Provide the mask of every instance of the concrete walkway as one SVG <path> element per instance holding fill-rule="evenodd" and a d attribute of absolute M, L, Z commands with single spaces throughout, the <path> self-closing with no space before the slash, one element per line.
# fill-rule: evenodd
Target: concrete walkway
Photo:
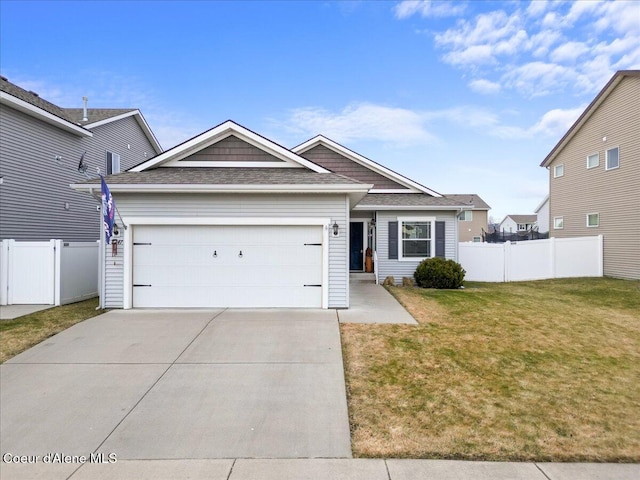
<path fill-rule="evenodd" d="M 417 325 L 416 321 L 392 295 L 383 287 L 372 282 L 353 280 L 350 283 L 350 309 L 337 310 L 340 323 L 373 323 L 396 324 L 410 324 Z"/>
<path fill-rule="evenodd" d="M 30 465 L 0 463 L 0 475 L 3 480 L 39 479 L 102 480 L 156 480 L 160 479 L 227 480 L 413 480 L 422 479 L 445 480 L 637 480 L 640 476 L 640 464 L 540 463 L 511 463 L 434 460 L 351 459 L 232 459 L 206 460 L 185 459 L 181 460 L 118 460 L 114 463 L 94 463 L 46 464 L 42 462 Z"/>

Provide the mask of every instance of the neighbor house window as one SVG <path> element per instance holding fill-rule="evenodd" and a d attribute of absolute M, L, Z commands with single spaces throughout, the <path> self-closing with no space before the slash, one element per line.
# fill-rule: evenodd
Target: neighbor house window
<path fill-rule="evenodd" d="M 472 221 L 472 211 L 468 210 L 467 210 L 460 213 L 459 218 L 460 221 Z"/>
<path fill-rule="evenodd" d="M 480 236 L 474 236 L 473 238 L 473 242 L 476 243 L 481 243 L 482 240 Z"/>
<path fill-rule="evenodd" d="M 586 217 L 587 221 L 587 227 L 598 227 L 599 225 L 599 213 L 590 213 L 589 215 L 588 213 Z"/>
<path fill-rule="evenodd" d="M 558 216 L 560 217 L 554 217 L 554 229 L 563 229 L 564 225 L 564 220 L 562 216 Z"/>
<path fill-rule="evenodd" d="M 109 175 L 113 174 L 120 173 L 120 156 L 121 155 L 106 151 L 106 174 Z"/>
<path fill-rule="evenodd" d="M 564 174 L 564 165 L 562 164 L 560 165 L 554 166 L 554 178 L 562 177 Z"/>
<path fill-rule="evenodd" d="M 597 153 L 590 155 L 587 158 L 587 168 L 589 169 L 594 168 L 599 166 L 599 155 L 600 154 Z"/>
<path fill-rule="evenodd" d="M 418 259 L 432 257 L 434 250 L 433 246 L 434 218 L 398 218 L 399 222 L 399 239 L 401 254 L 399 259 L 413 260 Z"/>
<path fill-rule="evenodd" d="M 517 224 L 517 230 L 520 231 L 526 231 L 532 228 L 532 224 Z"/>
<path fill-rule="evenodd" d="M 619 148 L 615 147 L 606 151 L 606 170 L 615 169 L 619 167 Z"/>

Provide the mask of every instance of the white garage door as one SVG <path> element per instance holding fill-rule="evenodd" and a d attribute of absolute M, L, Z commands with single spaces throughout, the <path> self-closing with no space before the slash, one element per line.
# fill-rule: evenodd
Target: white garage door
<path fill-rule="evenodd" d="M 320 308 L 322 304 L 322 226 L 135 226 L 133 234 L 133 307 L 301 307 Z"/>

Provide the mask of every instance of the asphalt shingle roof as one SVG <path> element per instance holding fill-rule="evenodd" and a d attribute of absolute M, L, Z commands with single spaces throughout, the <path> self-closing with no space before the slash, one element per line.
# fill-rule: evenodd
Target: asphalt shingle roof
<path fill-rule="evenodd" d="M 537 221 L 537 216 L 535 215 L 508 215 L 514 222 L 519 223 L 525 224 L 526 223 L 533 223 Z"/>
<path fill-rule="evenodd" d="M 4 77 L 0 76 L 0 90 L 13 96 L 23 101 L 70 122 L 75 123 L 66 111 L 62 108 L 40 97 L 37 93 L 26 90 L 10 82 Z"/>
<path fill-rule="evenodd" d="M 473 205 L 475 209 L 490 209 L 491 207 L 481 198 L 476 194 L 445 194 L 446 197 L 457 201 L 463 204 Z"/>
<path fill-rule="evenodd" d="M 203 185 L 293 185 L 297 184 L 308 185 L 361 185 L 362 183 L 342 175 L 331 173 L 318 173 L 304 168 L 259 168 L 215 167 L 161 167 L 141 172 L 126 172 L 106 177 L 107 183 L 111 185 L 124 184 L 155 184 L 178 185 L 188 184 Z M 96 179 L 84 181 L 79 183 L 89 184 L 96 183 Z"/>
<path fill-rule="evenodd" d="M 114 117 L 137 110 L 135 109 L 111 109 L 87 108 L 87 121 L 82 120 L 84 112 L 82 108 L 66 108 L 62 110 L 71 118 L 73 122 L 81 125 L 85 125 L 108 119 Z"/>
<path fill-rule="evenodd" d="M 461 206 L 461 202 L 445 197 L 434 197 L 426 194 L 418 193 L 398 194 L 368 194 L 359 202 L 358 206 L 369 206 L 373 207 L 384 206 L 445 206 L 457 207 Z"/>

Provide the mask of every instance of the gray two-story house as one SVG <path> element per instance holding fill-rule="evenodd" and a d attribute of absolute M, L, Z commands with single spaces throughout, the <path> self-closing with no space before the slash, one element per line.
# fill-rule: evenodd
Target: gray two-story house
<path fill-rule="evenodd" d="M 100 213 L 95 209 L 99 202 L 90 195 L 72 190 L 69 185 L 87 178 L 78 168 L 81 160 L 89 176 L 96 177 L 98 168 L 103 175 L 118 173 L 162 153 L 161 147 L 139 109 L 99 109 L 85 108 L 62 108 L 40 97 L 37 93 L 26 90 L 0 76 L 0 239 L 13 239 L 21 241 L 41 241 L 55 238 L 67 241 L 96 241 L 100 235 Z"/>

